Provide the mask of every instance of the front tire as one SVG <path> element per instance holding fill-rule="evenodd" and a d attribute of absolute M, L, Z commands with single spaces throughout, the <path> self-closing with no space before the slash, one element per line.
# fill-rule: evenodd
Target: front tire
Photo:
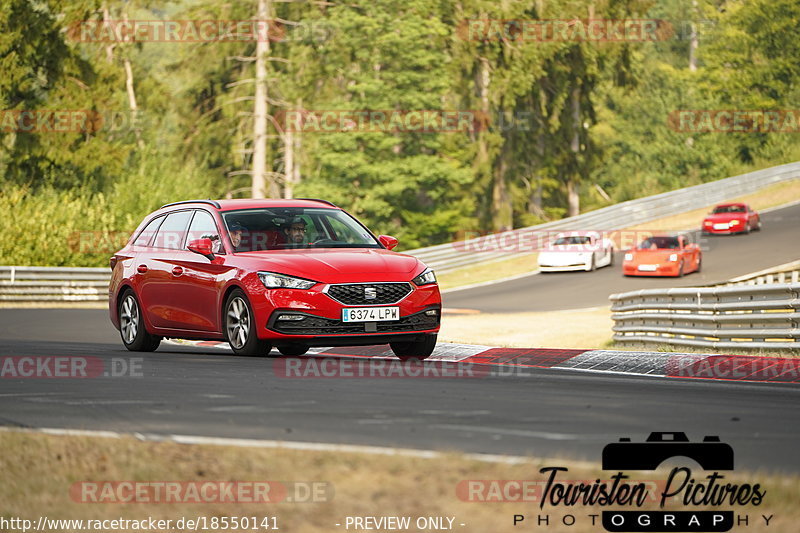
<path fill-rule="evenodd" d="M 309 347 L 304 345 L 294 344 L 296 345 L 290 345 L 278 346 L 277 348 L 282 355 L 287 356 L 299 356 L 304 354 L 308 351 Z"/>
<path fill-rule="evenodd" d="M 402 360 L 417 359 L 421 360 L 425 359 L 431 355 L 436 345 L 437 339 L 437 334 L 425 334 L 423 341 L 409 342 L 391 342 L 390 346 L 395 355 Z"/>
<path fill-rule="evenodd" d="M 256 331 L 256 326 L 252 309 L 246 296 L 243 291 L 236 289 L 229 296 L 225 303 L 223 316 L 225 337 L 235 354 L 247 356 L 268 356 L 271 349 L 270 342 L 258 338 Z"/>
<path fill-rule="evenodd" d="M 123 343 L 128 350 L 140 352 L 151 352 L 157 349 L 161 341 L 161 337 L 152 335 L 147 332 L 138 300 L 132 290 L 127 290 L 124 294 L 119 304 L 118 313 L 120 325 L 120 333 Z"/>

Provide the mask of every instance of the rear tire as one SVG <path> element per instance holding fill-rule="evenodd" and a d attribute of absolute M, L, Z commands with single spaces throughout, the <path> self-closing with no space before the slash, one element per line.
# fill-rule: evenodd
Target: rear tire
<path fill-rule="evenodd" d="M 759 217 L 757 225 L 755 226 L 754 231 L 761 231 L 762 227 L 761 221 Z"/>
<path fill-rule="evenodd" d="M 120 333 L 123 343 L 128 350 L 142 352 L 150 352 L 155 351 L 158 347 L 162 338 L 148 333 L 145 327 L 140 305 L 133 291 L 128 288 L 123 295 L 118 308 L 118 313 L 120 325 Z"/>
<path fill-rule="evenodd" d="M 256 326 L 253 312 L 245 293 L 239 289 L 235 289 L 229 296 L 226 301 L 223 312 L 224 334 L 235 355 L 254 356 L 268 356 L 271 349 L 270 342 L 258 338 L 256 331 Z"/>
<path fill-rule="evenodd" d="M 685 262 L 681 261 L 677 277 L 679 277 L 679 278 L 684 276 L 684 263 Z"/>
<path fill-rule="evenodd" d="M 594 253 L 593 253 L 588 267 L 587 267 L 586 271 L 589 272 L 596 270 L 596 266 L 595 262 Z"/>
<path fill-rule="evenodd" d="M 437 339 L 437 334 L 425 334 L 423 341 L 411 342 L 391 342 L 390 346 L 395 355 L 402 360 L 417 359 L 421 360 L 425 359 L 431 355 L 436 345 Z"/>
<path fill-rule="evenodd" d="M 698 255 L 696 272 L 699 273 L 701 272 L 702 264 L 702 255 Z"/>

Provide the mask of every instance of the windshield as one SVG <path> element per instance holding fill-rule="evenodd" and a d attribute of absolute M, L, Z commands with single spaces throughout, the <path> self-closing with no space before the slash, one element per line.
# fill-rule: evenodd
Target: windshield
<path fill-rule="evenodd" d="M 590 244 L 590 237 L 586 236 L 571 236 L 567 237 L 561 237 L 557 239 L 554 243 L 555 246 L 562 245 L 573 245 Z"/>
<path fill-rule="evenodd" d="M 646 239 L 639 245 L 639 249 L 678 249 L 680 246 L 678 238 L 674 237 L 653 237 Z"/>
<path fill-rule="evenodd" d="M 740 205 L 731 205 L 727 206 L 720 206 L 716 207 L 713 211 L 714 214 L 727 213 L 740 213 L 745 211 L 744 207 Z"/>
<path fill-rule="evenodd" d="M 313 208 L 259 208 L 226 212 L 223 216 L 233 246 L 236 252 L 299 248 L 378 248 L 382 247 L 366 228 L 346 213 L 337 209 Z"/>

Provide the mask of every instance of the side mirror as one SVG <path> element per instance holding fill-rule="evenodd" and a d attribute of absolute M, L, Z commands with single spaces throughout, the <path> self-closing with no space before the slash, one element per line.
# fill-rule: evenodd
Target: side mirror
<path fill-rule="evenodd" d="M 187 247 L 190 251 L 204 256 L 210 260 L 213 260 L 215 256 L 212 251 L 212 243 L 211 239 L 207 238 L 202 238 L 200 239 L 193 240 L 188 243 Z"/>
<path fill-rule="evenodd" d="M 385 235 L 380 235 L 378 238 L 379 241 L 386 249 L 391 250 L 395 248 L 398 244 L 398 239 L 391 236 Z"/>

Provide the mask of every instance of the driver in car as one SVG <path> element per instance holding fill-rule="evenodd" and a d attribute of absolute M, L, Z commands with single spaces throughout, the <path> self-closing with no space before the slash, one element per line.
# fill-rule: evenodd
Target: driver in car
<path fill-rule="evenodd" d="M 288 244 L 300 245 L 306 243 L 306 223 L 304 219 L 300 217 L 294 217 L 288 227 L 284 228 L 284 232 L 287 237 Z"/>
<path fill-rule="evenodd" d="M 229 225 L 229 236 L 235 252 L 247 251 L 247 247 L 242 243 L 243 237 L 243 233 L 245 232 L 245 228 L 238 222 L 234 222 Z"/>

